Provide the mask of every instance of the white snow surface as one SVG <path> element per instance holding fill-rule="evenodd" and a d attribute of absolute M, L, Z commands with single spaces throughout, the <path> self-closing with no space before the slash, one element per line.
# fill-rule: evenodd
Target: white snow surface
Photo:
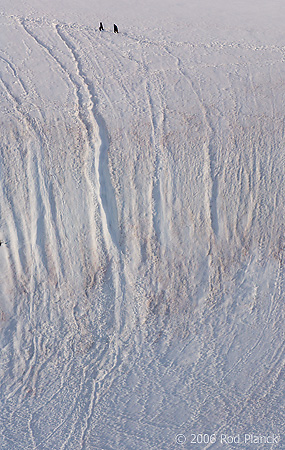
<path fill-rule="evenodd" d="M 1 141 L 0 146 L 0 381 L 0 450 L 61 450 L 284 449 L 282 409 L 283 326 L 284 278 L 284 86 L 285 64 L 284 0 L 236 1 L 163 0 L 139 2 L 105 0 L 20 1 L 2 0 L 0 18 Z M 273 444 L 245 442 L 245 434 L 278 438 Z M 105 32 L 98 32 L 99 20 L 104 22 Z M 112 32 L 113 22 L 118 23 L 119 35 Z M 207 443 L 207 436 L 215 434 L 215 442 Z M 230 442 L 232 436 L 239 436 L 241 442 Z"/>

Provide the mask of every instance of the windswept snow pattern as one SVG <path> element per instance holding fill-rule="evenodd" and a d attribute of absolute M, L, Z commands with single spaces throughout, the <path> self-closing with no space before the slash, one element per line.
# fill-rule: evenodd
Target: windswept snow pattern
<path fill-rule="evenodd" d="M 156 36 L 148 30 L 131 29 L 115 35 L 89 26 L 46 19 L 2 14 L 0 61 L 1 109 L 0 177 L 0 276 L 1 418 L 0 448 L 7 450 L 81 450 L 252 449 L 282 449 L 282 369 L 284 360 L 282 302 L 284 295 L 284 74 L 285 52 L 284 45 L 225 41 L 178 41 L 159 29 Z M 244 443 L 244 434 L 278 436 L 277 445 Z M 240 436 L 240 443 L 221 440 L 221 436 Z M 194 434 L 204 436 L 202 443 L 192 443 Z M 206 435 L 216 435 L 215 442 L 207 443 Z"/>

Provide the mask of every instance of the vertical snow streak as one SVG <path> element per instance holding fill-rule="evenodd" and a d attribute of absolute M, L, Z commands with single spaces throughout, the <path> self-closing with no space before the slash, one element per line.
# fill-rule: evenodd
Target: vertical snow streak
<path fill-rule="evenodd" d="M 89 146 L 91 150 L 88 154 L 88 160 L 86 164 L 86 179 L 89 185 L 90 192 L 96 192 L 96 200 L 99 201 L 101 213 L 102 231 L 105 241 L 106 251 L 110 258 L 114 258 L 115 266 L 118 264 L 118 255 L 112 243 L 117 247 L 119 242 L 118 233 L 118 224 L 114 194 L 113 195 L 110 177 L 108 170 L 108 162 L 106 153 L 108 149 L 107 139 L 107 132 L 102 118 L 98 116 L 101 127 L 97 122 L 95 114 L 95 98 L 93 93 L 91 84 L 85 76 L 82 70 L 81 64 L 75 49 L 64 34 L 59 25 L 53 25 L 55 32 L 71 54 L 76 68 L 75 73 L 71 73 L 48 46 L 33 33 L 28 29 L 23 20 L 20 22 L 25 31 L 32 37 L 37 44 L 41 46 L 56 63 L 67 76 L 74 87 L 77 98 L 78 108 L 78 115 L 85 129 Z M 113 272 L 114 284 L 116 291 L 116 298 L 120 298 L 120 284 L 116 270 Z M 91 221 L 90 225 L 92 231 L 93 227 L 92 220 L 95 216 L 94 203 L 94 199 L 89 204 L 91 211 Z M 117 310 L 116 315 L 118 322 L 121 314 Z M 95 234 L 92 233 L 94 244 L 96 244 Z M 81 92 L 84 92 L 84 98 Z"/>
<path fill-rule="evenodd" d="M 90 146 L 92 150 L 90 164 L 91 164 L 90 179 L 91 186 L 95 181 L 95 190 L 97 191 L 101 206 L 101 211 L 103 227 L 107 247 L 107 251 L 110 251 L 111 242 L 118 247 L 118 223 L 116 211 L 116 206 L 108 168 L 108 160 L 107 156 L 108 146 L 108 142 L 107 131 L 102 117 L 95 113 L 96 105 L 93 89 L 91 83 L 87 78 L 83 72 L 79 57 L 74 47 L 60 29 L 59 25 L 55 25 L 55 29 L 58 35 L 72 54 L 78 76 L 82 83 L 82 85 L 87 94 L 88 102 L 86 106 L 88 113 L 87 120 L 83 119 L 85 117 L 82 113 L 82 120 L 84 120 Z M 100 125 L 97 120 L 97 116 L 99 117 Z M 94 171 L 95 178 L 91 177 Z M 83 104 L 80 108 L 84 108 Z"/>
<path fill-rule="evenodd" d="M 159 242 L 158 251 L 163 250 L 161 246 L 165 245 L 162 236 L 163 232 L 162 225 L 165 220 L 163 213 L 163 205 L 164 201 L 163 197 L 161 175 L 162 175 L 161 148 L 161 129 L 163 122 L 163 115 L 161 101 L 160 97 L 160 111 L 157 111 L 153 103 L 153 89 L 157 95 L 161 97 L 161 93 L 153 81 L 152 85 L 147 81 L 145 90 L 149 111 L 149 115 L 151 119 L 151 143 L 155 156 L 154 165 L 155 169 L 154 169 L 152 193 L 153 203 L 153 212 L 152 210 L 154 232 Z"/>
<path fill-rule="evenodd" d="M 87 107 L 87 119 L 83 119 L 84 115 L 82 112 L 82 120 L 84 120 L 91 152 L 89 153 L 87 165 L 91 168 L 87 172 L 89 182 L 99 201 L 101 214 L 102 226 L 102 232 L 104 237 L 107 253 L 112 260 L 112 265 L 113 269 L 112 273 L 115 292 L 115 315 L 118 333 L 120 333 L 122 328 L 121 317 L 121 305 L 123 294 L 120 277 L 121 269 L 121 263 L 119 245 L 119 236 L 117 212 L 116 202 L 111 182 L 108 166 L 108 159 L 107 155 L 108 147 L 108 139 L 107 130 L 102 117 L 97 113 L 95 113 L 96 107 L 95 96 L 92 85 L 84 73 L 81 65 L 80 60 L 75 48 L 64 34 L 59 25 L 55 25 L 55 29 L 58 35 L 72 55 L 78 76 L 85 91 L 86 91 L 88 100 Z M 80 105 L 81 109 L 85 105 Z M 118 346 L 118 342 L 114 344 Z M 115 357 L 115 365 L 117 363 Z M 118 350 L 116 349 L 116 355 Z"/>
<path fill-rule="evenodd" d="M 30 31 L 26 25 L 24 20 L 21 20 L 20 22 L 23 28 L 40 47 L 42 47 L 55 62 L 67 77 L 73 86 L 76 99 L 77 100 L 78 114 L 89 140 L 90 140 L 90 127 L 88 121 L 85 120 L 84 107 L 84 100 L 81 93 L 81 86 L 75 75 L 71 71 L 70 73 L 65 66 L 46 44 L 42 41 L 34 34 Z M 91 211 L 91 220 L 94 220 L 95 214 L 95 210 L 93 202 L 90 202 L 89 207 Z M 94 248 L 96 247 L 95 243 L 96 239 L 94 235 L 93 227 L 91 223 L 90 229 Z M 62 38 L 58 32 L 57 25 L 52 25 L 55 31 L 62 41 Z M 90 191 L 92 191 L 92 184 L 87 176 L 87 180 L 89 184 Z M 63 41 L 65 46 L 67 44 Z"/>

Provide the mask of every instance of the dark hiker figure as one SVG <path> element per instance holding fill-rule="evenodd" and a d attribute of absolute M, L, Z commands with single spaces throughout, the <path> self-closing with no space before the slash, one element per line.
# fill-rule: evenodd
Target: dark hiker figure
<path fill-rule="evenodd" d="M 119 32 L 118 29 L 117 25 L 115 23 L 114 26 L 114 33 L 118 33 Z"/>
<path fill-rule="evenodd" d="M 100 22 L 99 29 L 99 31 L 103 31 L 104 29 L 102 22 Z"/>

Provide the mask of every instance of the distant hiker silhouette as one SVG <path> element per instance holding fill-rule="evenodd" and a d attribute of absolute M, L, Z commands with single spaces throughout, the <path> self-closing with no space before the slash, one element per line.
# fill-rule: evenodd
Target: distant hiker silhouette
<path fill-rule="evenodd" d="M 118 33 L 119 32 L 118 29 L 117 25 L 115 23 L 114 26 L 114 33 Z"/>
<path fill-rule="evenodd" d="M 99 29 L 99 31 L 103 31 L 104 29 L 102 22 L 100 22 Z"/>

